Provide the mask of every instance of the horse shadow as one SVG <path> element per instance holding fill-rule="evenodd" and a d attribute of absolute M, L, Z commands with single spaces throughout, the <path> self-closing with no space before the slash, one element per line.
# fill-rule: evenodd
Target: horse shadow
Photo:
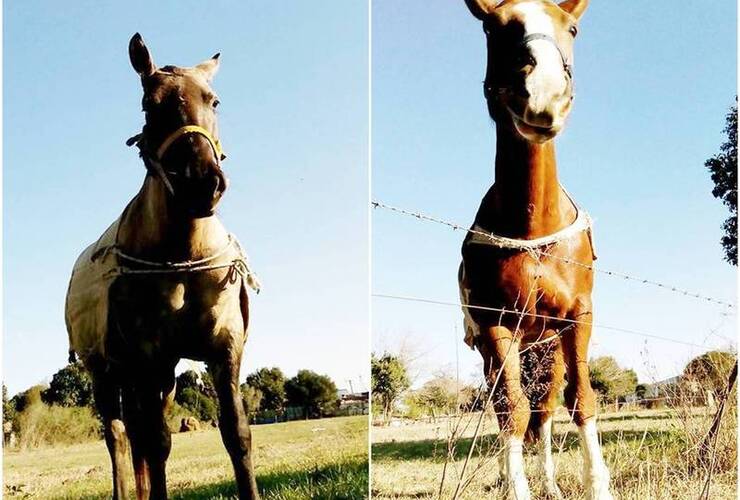
<path fill-rule="evenodd" d="M 449 453 L 448 442 L 440 439 L 428 439 L 414 441 L 373 443 L 372 448 L 372 460 L 390 462 L 416 460 L 425 460 L 442 463 L 446 461 Z M 654 445 L 658 445 L 669 439 L 677 439 L 676 431 L 665 430 L 610 430 L 600 432 L 601 445 L 606 448 L 610 445 L 621 443 L 633 444 L 642 442 L 643 447 L 648 450 Z M 580 440 L 577 432 L 554 432 L 553 437 L 553 454 L 580 449 Z M 492 433 L 478 438 L 472 457 L 486 456 L 499 447 L 497 441 L 498 433 Z M 457 460 L 463 459 L 469 452 L 472 442 L 472 438 L 461 438 L 455 443 L 453 457 Z M 534 454 L 538 449 L 534 446 L 525 446 L 525 453 Z"/>
<path fill-rule="evenodd" d="M 263 499 L 285 498 L 287 493 L 298 491 L 308 496 L 315 490 L 321 498 L 338 500 L 366 495 L 368 487 L 367 460 L 358 459 L 353 461 L 325 465 L 308 470 L 297 470 L 263 472 L 256 470 L 258 488 Z M 170 488 L 169 498 L 173 500 L 238 500 L 238 495 L 235 482 L 232 478 L 184 488 Z M 76 496 L 74 500 L 98 500 L 110 498 L 109 495 L 89 495 L 80 497 Z M 54 500 L 66 500 L 70 497 L 60 496 Z"/>

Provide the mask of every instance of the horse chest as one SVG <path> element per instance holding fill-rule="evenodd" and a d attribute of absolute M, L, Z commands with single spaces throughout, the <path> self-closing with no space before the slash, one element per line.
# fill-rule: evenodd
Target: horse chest
<path fill-rule="evenodd" d="M 559 317 L 565 317 L 572 306 L 575 294 L 567 277 L 559 267 L 546 265 L 525 253 L 506 256 L 502 256 L 494 250 L 478 248 L 464 254 L 467 279 L 470 290 L 471 302 L 489 307 L 520 311 L 525 310 L 531 314 Z M 537 328 L 541 323 L 534 315 L 516 319 L 517 324 L 524 329 Z M 476 316 L 485 316 L 498 322 L 498 315 L 479 313 L 472 313 Z"/>
<path fill-rule="evenodd" d="M 123 337 L 128 345 L 135 350 L 150 354 L 163 350 L 170 350 L 173 345 L 187 349 L 191 346 L 205 342 L 215 335 L 221 318 L 234 300 L 238 301 L 238 294 L 222 281 L 206 274 L 167 276 L 122 276 L 112 286 L 110 299 L 112 338 Z"/>

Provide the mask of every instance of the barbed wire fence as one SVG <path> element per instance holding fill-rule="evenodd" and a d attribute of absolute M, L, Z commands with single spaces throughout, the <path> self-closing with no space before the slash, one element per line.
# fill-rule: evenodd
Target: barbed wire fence
<path fill-rule="evenodd" d="M 619 271 L 606 269 L 589 264 L 582 263 L 575 260 L 553 254 L 545 250 L 538 249 L 533 251 L 536 255 L 557 260 L 602 274 L 659 288 L 674 293 L 725 307 L 735 313 L 736 309 L 736 304 L 688 290 L 681 287 L 646 278 L 640 277 Z M 486 238 L 494 242 L 496 236 L 491 233 L 476 230 L 417 211 L 413 211 L 396 207 L 374 200 L 371 205 L 376 209 L 381 209 L 411 217 L 424 221 L 446 226 L 456 231 L 461 231 Z"/>
<path fill-rule="evenodd" d="M 708 333 L 702 344 L 677 339 L 638 330 L 536 313 L 534 307 L 528 307 L 530 292 L 523 308 L 498 308 L 406 295 L 397 295 L 385 293 L 372 293 L 373 297 L 377 298 L 481 310 L 499 313 L 499 321 L 506 315 L 517 315 L 519 325 L 523 319 L 528 317 L 545 320 L 557 321 L 568 325 L 549 338 L 542 339 L 542 335 L 522 351 L 513 349 L 517 354 L 540 344 L 549 344 L 546 349 L 568 329 L 579 324 L 588 325 L 597 329 L 609 330 L 636 336 L 705 349 L 709 337 L 716 334 L 730 316 L 736 315 L 736 304 L 677 286 L 619 271 L 605 269 L 554 254 L 542 248 L 526 249 L 541 265 L 543 257 L 586 269 L 590 271 L 660 289 L 721 307 L 722 321 Z M 477 404 L 482 394 L 486 396 L 467 452 L 461 470 L 457 471 L 457 482 L 452 496 L 453 500 L 459 499 L 463 492 L 491 458 L 501 458 L 503 450 L 500 440 L 502 433 L 498 434 L 486 453 L 479 449 L 479 461 L 470 473 L 466 476 L 467 469 L 475 451 L 477 442 L 482 431 L 482 424 L 486 414 L 507 418 L 503 424 L 499 420 L 499 428 L 512 420 L 513 411 L 501 412 L 488 410 L 492 406 L 497 407 L 493 397 L 498 385 L 502 370 L 499 369 L 488 385 L 488 391 L 482 392 L 485 382 L 480 385 L 473 407 Z M 372 201 L 372 207 L 444 226 L 495 241 L 495 235 L 487 232 L 469 228 L 420 212 L 400 208 L 377 201 Z M 443 490 L 449 466 L 454 464 L 455 451 L 460 440 L 473 421 L 471 417 L 461 430 L 463 418 L 458 418 L 449 430 L 447 452 L 438 491 L 438 498 L 443 499 Z M 636 399 L 629 404 L 643 404 L 666 399 L 660 397 Z M 507 351 L 501 367 L 507 362 L 513 346 L 518 344 L 512 343 Z M 710 467 L 706 480 L 705 491 L 711 479 L 712 469 Z M 530 408 L 530 413 L 544 412 L 551 413 L 553 411 Z M 561 452 L 567 432 L 559 446 Z M 720 408 L 724 407 L 726 397 L 721 400 Z M 571 422 L 575 414 L 571 413 Z"/>

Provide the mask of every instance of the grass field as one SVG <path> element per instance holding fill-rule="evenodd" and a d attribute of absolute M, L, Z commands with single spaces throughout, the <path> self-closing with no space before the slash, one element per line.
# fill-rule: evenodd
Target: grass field
<path fill-rule="evenodd" d="M 358 499 L 367 497 L 368 483 L 367 466 L 367 416 L 360 416 L 253 426 L 253 444 L 258 485 L 265 500 L 330 499 Z M 74 499 L 107 499 L 111 495 L 110 463 L 104 443 L 100 441 L 66 447 L 4 453 L 4 493 L 6 498 Z M 192 433 L 174 434 L 172 452 L 168 464 L 168 483 L 171 499 L 236 499 L 231 465 L 217 429 L 209 429 Z"/>
<path fill-rule="evenodd" d="M 625 500 L 697 499 L 703 485 L 704 474 L 695 472 L 690 462 L 691 439 L 687 439 L 686 425 L 699 429 L 709 428 L 709 418 L 703 413 L 687 417 L 668 410 L 646 410 L 637 412 L 621 412 L 601 415 L 599 426 L 605 459 L 611 472 L 614 498 Z M 372 427 L 372 491 L 374 499 L 436 499 L 448 451 L 448 436 L 453 420 L 438 420 L 437 423 L 418 423 L 393 427 Z M 569 422 L 565 411 L 556 417 L 553 448 L 557 481 L 565 498 L 571 500 L 584 499 L 580 478 L 582 462 L 575 426 Z M 734 417 L 726 419 L 723 433 L 725 446 L 713 479 L 709 498 L 715 500 L 736 499 L 736 449 L 734 442 L 737 426 Z M 481 466 L 461 498 L 505 498 L 504 490 L 498 480 L 498 461 L 493 452 L 474 453 L 468 471 Z M 466 454 L 470 448 L 474 424 L 458 439 L 453 460 L 448 463 L 443 498 L 451 498 Z M 527 473 L 534 498 L 545 498 L 537 479 L 541 474 L 534 448 L 525 449 Z M 491 448 L 497 431 L 497 425 L 487 418 L 482 448 Z"/>

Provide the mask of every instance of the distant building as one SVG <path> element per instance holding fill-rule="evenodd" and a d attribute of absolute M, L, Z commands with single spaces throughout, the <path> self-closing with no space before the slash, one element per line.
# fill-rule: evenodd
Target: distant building
<path fill-rule="evenodd" d="M 344 415 L 366 415 L 369 411 L 369 392 L 354 393 L 350 393 L 346 391 L 338 391 L 344 394 L 339 394 L 339 414 Z"/>
<path fill-rule="evenodd" d="M 652 384 L 647 385 L 644 397 L 645 399 L 662 398 L 673 397 L 676 392 L 676 388 L 681 379 L 680 376 L 674 376 Z"/>

